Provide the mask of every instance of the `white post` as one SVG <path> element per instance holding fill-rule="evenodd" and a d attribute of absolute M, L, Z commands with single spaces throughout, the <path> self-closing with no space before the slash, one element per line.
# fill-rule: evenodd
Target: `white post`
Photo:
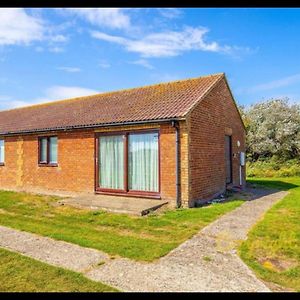
<path fill-rule="evenodd" d="M 242 168 L 241 163 L 239 167 L 240 175 L 240 186 L 242 186 Z"/>

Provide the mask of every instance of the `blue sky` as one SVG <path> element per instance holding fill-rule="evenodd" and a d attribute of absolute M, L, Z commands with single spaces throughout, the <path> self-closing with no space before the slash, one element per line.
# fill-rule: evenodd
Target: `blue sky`
<path fill-rule="evenodd" d="M 239 104 L 249 105 L 264 99 L 279 97 L 288 97 L 293 101 L 300 102 L 300 10 L 296 8 L 292 9 L 225 9 L 190 8 L 186 9 L 20 9 L 2 9 L 0 11 L 0 110 L 49 101 L 90 94 L 200 76 L 214 73 L 225 72 L 235 98 Z"/>

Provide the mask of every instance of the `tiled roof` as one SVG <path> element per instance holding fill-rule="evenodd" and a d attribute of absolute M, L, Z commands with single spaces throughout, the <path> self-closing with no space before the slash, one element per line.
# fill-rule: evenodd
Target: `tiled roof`
<path fill-rule="evenodd" d="M 89 96 L 57 101 L 36 105 L 4 111 L 0 111 L 0 134 L 37 131 L 75 127 L 94 126 L 105 124 L 168 119 L 177 118 L 184 118 L 189 111 L 225 74 L 221 73 L 208 76 L 159 84 L 148 86 L 105 93 L 102 93 Z"/>

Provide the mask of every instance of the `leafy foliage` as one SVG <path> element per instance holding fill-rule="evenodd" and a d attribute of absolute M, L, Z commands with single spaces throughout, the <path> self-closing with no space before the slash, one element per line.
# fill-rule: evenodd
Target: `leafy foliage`
<path fill-rule="evenodd" d="M 298 159 L 294 159 L 283 161 L 277 160 L 279 159 L 275 157 L 265 159 L 263 160 L 261 159 L 255 162 L 247 162 L 246 171 L 247 169 L 247 177 L 291 177 L 300 176 L 300 164 Z"/>
<path fill-rule="evenodd" d="M 272 99 L 252 105 L 248 108 L 241 106 L 239 107 L 242 118 L 243 118 L 247 133 L 246 141 L 247 143 L 247 154 L 248 160 L 253 161 L 260 159 L 274 157 L 283 161 L 295 158 L 299 158 L 300 150 L 300 105 L 290 103 L 288 98 L 284 98 L 282 99 Z"/>

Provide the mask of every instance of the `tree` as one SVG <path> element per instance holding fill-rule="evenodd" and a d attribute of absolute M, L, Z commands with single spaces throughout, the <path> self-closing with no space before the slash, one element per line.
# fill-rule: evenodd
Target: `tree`
<path fill-rule="evenodd" d="M 276 156 L 285 160 L 297 157 L 300 155 L 300 106 L 297 104 L 290 104 L 288 98 L 284 98 L 282 99 L 272 99 L 252 105 L 250 108 L 246 109 L 244 107 L 240 107 L 241 114 L 244 121 L 247 133 L 247 156 L 254 161 L 260 158 Z"/>

